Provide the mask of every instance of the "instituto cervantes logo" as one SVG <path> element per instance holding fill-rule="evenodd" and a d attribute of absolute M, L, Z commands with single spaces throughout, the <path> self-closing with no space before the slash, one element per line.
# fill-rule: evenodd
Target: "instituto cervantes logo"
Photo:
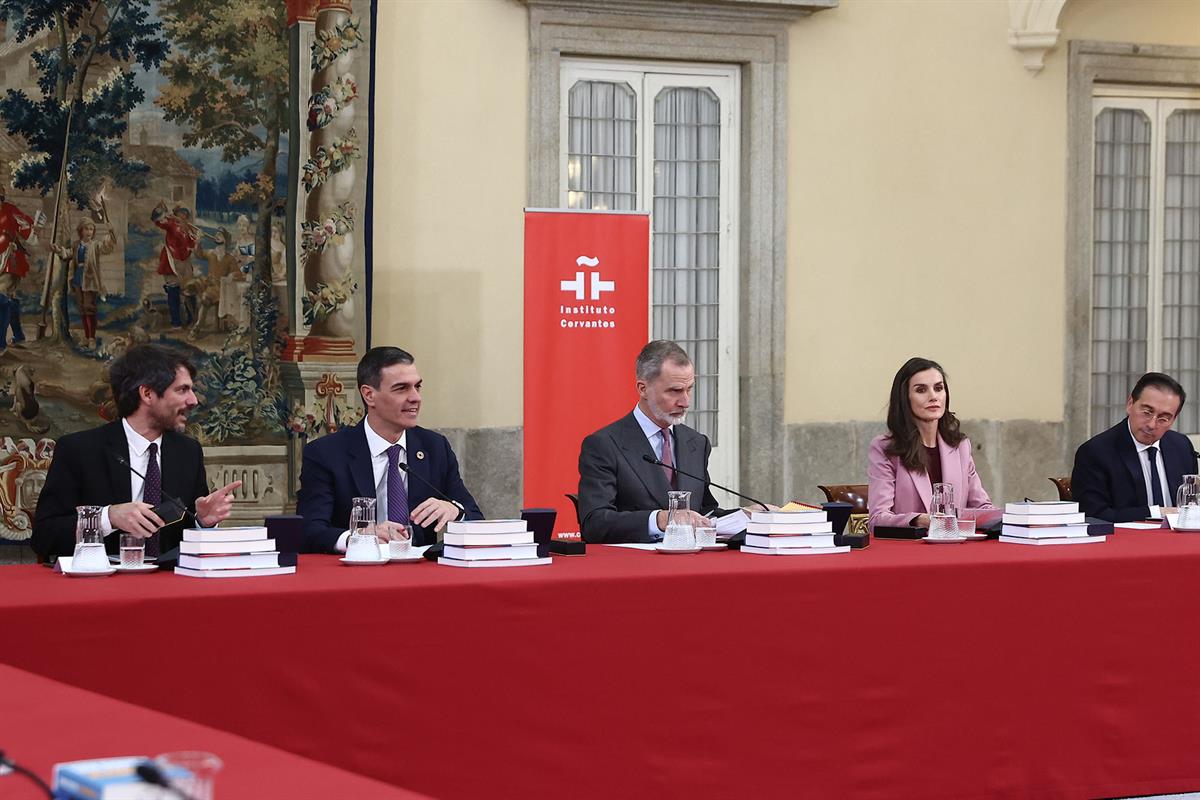
<path fill-rule="evenodd" d="M 604 292 L 615 292 L 615 280 L 603 280 L 602 273 L 598 268 L 600 264 L 600 258 L 581 255 L 576 260 L 576 267 L 589 267 L 590 271 L 576 270 L 573 280 L 565 279 L 560 281 L 560 291 L 573 294 L 575 300 L 582 301 L 586 298 L 591 301 L 600 301 Z M 616 328 L 615 308 L 607 305 L 597 305 L 589 303 L 581 305 L 559 305 L 560 328 Z"/>

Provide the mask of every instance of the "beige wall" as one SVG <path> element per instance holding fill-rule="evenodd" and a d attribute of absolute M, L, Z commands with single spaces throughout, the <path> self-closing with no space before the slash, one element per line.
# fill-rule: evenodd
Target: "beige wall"
<path fill-rule="evenodd" d="M 527 8 L 509 0 L 442 1 L 430 0 L 380 0 L 377 19 L 376 51 L 373 344 L 394 344 L 413 351 L 426 384 L 421 422 L 432 427 L 501 427 L 521 424 L 522 272 L 522 209 L 526 198 Z"/>
<path fill-rule="evenodd" d="M 1061 420 L 1063 410 L 1064 289 L 1067 41 L 1073 38 L 1193 45 L 1200 43 L 1200 3 L 1071 0 L 1059 20 L 1064 35 L 1040 74 L 1030 75 L 1007 42 L 1008 10 L 1003 0 L 968 2 L 875 2 L 842 0 L 841 6 L 794 24 L 791 37 L 788 249 L 789 255 L 786 422 L 811 422 L 882 418 L 892 375 L 908 356 L 920 354 L 940 361 L 951 374 L 955 409 L 971 418 Z M 825 303 L 822 298 L 843 291 L 844 303 Z"/>

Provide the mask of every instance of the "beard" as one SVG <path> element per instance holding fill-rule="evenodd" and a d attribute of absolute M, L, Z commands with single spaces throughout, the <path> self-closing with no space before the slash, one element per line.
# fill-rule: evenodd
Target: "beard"
<path fill-rule="evenodd" d="M 651 414 L 656 421 L 661 420 L 667 420 L 672 425 L 683 423 L 686 417 L 687 411 L 673 412 L 668 412 L 661 408 L 654 399 L 647 397 L 647 403 L 652 413 Z"/>
<path fill-rule="evenodd" d="M 187 423 L 186 412 L 181 419 L 180 412 L 167 412 L 163 411 L 152 414 L 152 419 L 155 427 L 162 432 L 173 431 L 177 433 L 185 433 Z"/>

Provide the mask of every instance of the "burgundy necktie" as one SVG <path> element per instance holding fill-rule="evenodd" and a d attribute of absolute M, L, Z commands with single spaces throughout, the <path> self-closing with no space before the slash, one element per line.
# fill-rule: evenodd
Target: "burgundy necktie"
<path fill-rule="evenodd" d="M 148 451 L 148 462 L 143 489 L 143 501 L 152 506 L 157 506 L 161 501 L 161 473 L 157 457 L 158 443 L 150 443 Z M 155 532 L 152 536 L 145 540 L 145 558 L 157 558 L 160 550 L 159 532 Z"/>
<path fill-rule="evenodd" d="M 671 445 L 671 432 L 670 428 L 665 428 L 660 431 L 662 438 L 662 456 L 661 460 L 664 465 L 663 469 L 669 486 L 674 489 L 676 482 L 676 472 L 674 468 Z"/>
<path fill-rule="evenodd" d="M 398 467 L 400 447 L 397 443 L 386 450 L 388 462 L 387 482 L 388 520 L 404 524 L 409 524 L 409 501 L 405 485 Z"/>

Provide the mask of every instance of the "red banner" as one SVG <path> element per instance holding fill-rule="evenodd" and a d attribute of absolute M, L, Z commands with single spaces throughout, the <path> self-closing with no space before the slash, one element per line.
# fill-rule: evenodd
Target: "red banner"
<path fill-rule="evenodd" d="M 634 359 L 649 337 L 649 217 L 645 214 L 538 210 L 525 213 L 524 371 L 524 506 L 557 508 L 556 533 L 579 530 L 576 512 L 564 494 L 577 492 L 579 445 L 588 434 L 629 412 L 638 400 L 634 384 Z"/>

